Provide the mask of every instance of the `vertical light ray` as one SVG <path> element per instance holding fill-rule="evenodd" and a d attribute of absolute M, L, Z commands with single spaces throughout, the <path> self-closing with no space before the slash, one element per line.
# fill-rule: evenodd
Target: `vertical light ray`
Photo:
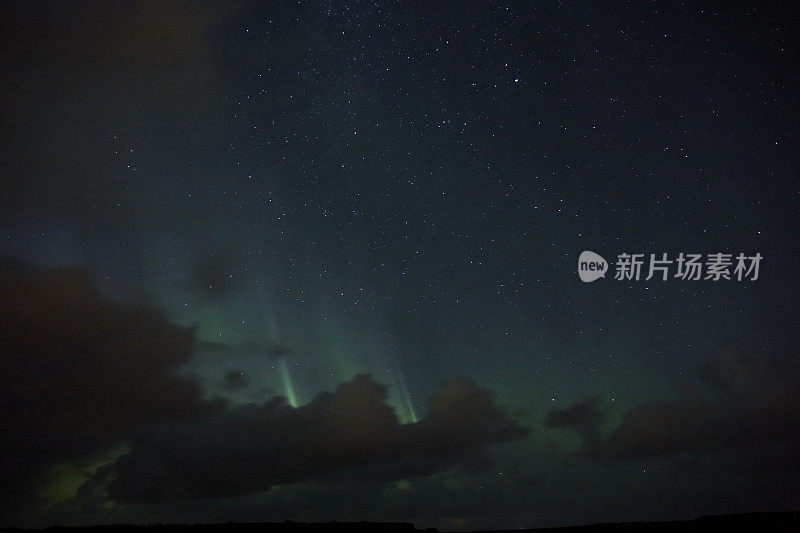
<path fill-rule="evenodd" d="M 402 398 L 404 401 L 406 406 L 408 419 L 413 423 L 418 422 L 418 418 L 412 403 L 409 391 L 408 391 L 402 371 L 398 370 L 398 382 L 400 386 Z"/>
<path fill-rule="evenodd" d="M 285 359 L 281 359 L 279 365 L 280 367 L 281 379 L 284 390 L 284 394 L 289 403 L 292 407 L 298 407 L 298 403 L 291 377 Z"/>
<path fill-rule="evenodd" d="M 400 394 L 400 400 L 405 410 L 405 421 L 408 422 L 416 423 L 418 420 L 406 382 L 405 377 L 399 362 L 396 352 L 391 352 L 391 356 L 388 356 L 390 363 L 394 368 L 393 369 L 396 376 Z"/>
<path fill-rule="evenodd" d="M 353 378 L 358 372 L 356 365 L 353 365 L 351 359 L 339 345 L 333 347 L 332 352 L 337 376 L 336 376 L 339 382 L 344 382 Z"/>

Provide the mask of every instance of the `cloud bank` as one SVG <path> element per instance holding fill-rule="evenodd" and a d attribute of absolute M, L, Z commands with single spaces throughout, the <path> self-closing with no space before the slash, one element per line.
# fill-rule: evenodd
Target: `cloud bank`
<path fill-rule="evenodd" d="M 629 409 L 618 426 L 604 440 L 600 436 L 599 426 L 606 419 L 595 398 L 588 398 L 564 409 L 551 409 L 545 420 L 546 426 L 571 429 L 582 437 L 584 450 L 588 455 L 625 458 L 703 450 L 716 450 L 740 446 L 753 446 L 783 441 L 800 442 L 800 392 L 796 386 L 800 381 L 800 365 L 793 359 L 743 355 L 736 352 L 725 352 L 707 363 L 699 370 L 699 377 L 717 393 L 709 396 L 692 395 L 679 400 L 650 402 Z"/>
<path fill-rule="evenodd" d="M 90 277 L 80 268 L 41 270 L 7 260 L 0 263 L 0 339 L 4 355 L 0 362 L 0 432 L 0 504 L 5 512 L 33 504 L 48 468 L 57 463 L 80 460 L 121 443 L 129 445 L 129 452 L 96 471 L 86 485 L 124 502 L 154 502 L 231 497 L 267 490 L 272 486 L 319 478 L 349 469 L 371 468 L 386 479 L 399 479 L 430 473 L 464 461 L 487 445 L 525 436 L 528 430 L 506 416 L 488 391 L 464 379 L 442 386 L 431 398 L 428 416 L 419 423 L 403 425 L 387 400 L 387 388 L 366 375 L 359 375 L 332 392 L 321 393 L 304 407 L 292 408 L 280 396 L 262 405 L 231 406 L 202 398 L 199 384 L 175 372 L 190 359 L 196 347 L 193 330 L 176 326 L 156 309 L 109 300 L 93 287 Z"/>

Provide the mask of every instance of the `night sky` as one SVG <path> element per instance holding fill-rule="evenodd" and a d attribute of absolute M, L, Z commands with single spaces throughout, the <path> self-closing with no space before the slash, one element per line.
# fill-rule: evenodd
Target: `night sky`
<path fill-rule="evenodd" d="M 684 519 L 707 514 L 800 509 L 799 233 L 800 17 L 790 3 L 549 3 L 309 2 L 229 3 L 228 2 L 2 3 L 0 26 L 0 526 L 176 522 L 380 520 L 459 530 L 567 525 L 605 521 Z M 650 258 L 731 253 L 730 279 L 692 279 L 647 277 Z M 608 260 L 606 277 L 587 284 L 578 278 L 578 256 L 587 249 Z M 645 254 L 641 279 L 614 279 L 619 254 Z M 757 279 L 736 279 L 737 255 L 762 256 Z"/>

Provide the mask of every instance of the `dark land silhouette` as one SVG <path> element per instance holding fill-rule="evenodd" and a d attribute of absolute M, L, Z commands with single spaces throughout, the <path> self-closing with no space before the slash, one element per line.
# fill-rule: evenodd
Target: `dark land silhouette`
<path fill-rule="evenodd" d="M 50 533 L 256 533 L 353 532 L 413 533 L 418 532 L 435 533 L 439 531 L 434 528 L 419 529 L 413 523 L 395 522 L 330 522 L 312 523 L 288 521 L 282 522 L 201 524 L 111 525 L 76 527 L 53 527 L 36 530 L 1 528 L 2 532 L 40 531 Z M 604 523 L 564 527 L 502 530 L 486 530 L 494 533 L 527 531 L 541 533 L 551 532 L 584 533 L 621 531 L 626 532 L 727 532 L 732 531 L 782 533 L 800 533 L 800 511 L 797 512 L 749 513 L 711 516 L 679 521 Z"/>

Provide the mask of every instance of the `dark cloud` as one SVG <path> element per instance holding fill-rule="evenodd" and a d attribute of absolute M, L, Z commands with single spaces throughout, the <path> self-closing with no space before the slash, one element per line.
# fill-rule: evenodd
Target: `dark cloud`
<path fill-rule="evenodd" d="M 552 409 L 545 418 L 545 424 L 550 427 L 558 427 L 571 429 L 578 433 L 582 438 L 585 452 L 592 455 L 600 450 L 602 441 L 598 427 L 604 418 L 604 414 L 598 407 L 598 398 L 590 397 L 563 409 Z"/>
<path fill-rule="evenodd" d="M 35 213 L 34 222 L 53 216 L 86 227 L 118 221 L 124 208 L 124 218 L 146 224 L 173 217 L 177 210 L 166 207 L 167 191 L 144 186 L 158 176 L 173 175 L 175 162 L 200 147 L 209 159 L 191 158 L 210 169 L 217 138 L 198 125 L 197 117 L 205 111 L 219 111 L 220 81 L 210 38 L 219 14 L 200 2 L 135 2 L 84 2 L 35 6 L 11 1 L 0 6 L 0 65 L 5 73 L 0 83 L 0 140 L 5 148 L 0 158 L 0 168 L 5 176 L 5 207 L 0 214 L 0 221 L 12 224 Z M 117 189 L 123 184 L 132 195 L 122 198 Z M 142 159 L 139 152 L 151 154 Z"/>
<path fill-rule="evenodd" d="M 249 405 L 214 414 L 206 418 L 175 425 L 158 433 L 147 432 L 133 441 L 130 453 L 122 457 L 111 467 L 97 475 L 110 476 L 109 495 L 113 498 L 130 502 L 161 502 L 179 500 L 230 497 L 267 490 L 272 486 L 300 481 L 331 474 L 342 469 L 375 466 L 370 472 L 397 478 L 419 475 L 450 465 L 484 445 L 524 436 L 527 430 L 505 416 L 494 403 L 489 392 L 468 381 L 457 381 L 444 386 L 431 400 L 430 415 L 420 423 L 403 425 L 387 402 L 387 389 L 365 375 L 360 375 L 331 393 L 321 393 L 310 404 L 292 409 L 280 398 L 260 406 Z"/>
<path fill-rule="evenodd" d="M 130 4 L 83 1 L 75 5 L 33 6 L 11 3 L 5 7 L 2 42 L 5 57 L 10 61 L 17 58 L 29 69 L 49 67 L 55 69 L 62 65 L 81 66 L 93 74 L 103 72 L 132 79 L 155 72 L 174 70 L 180 65 L 203 61 L 204 33 L 214 14 L 198 2 L 180 1 L 168 4 L 155 1 L 147 1 Z M 164 90 L 169 88 L 161 87 L 152 90 Z M 55 90 L 43 86 L 41 90 Z"/>
<path fill-rule="evenodd" d="M 565 427 L 575 430 L 584 440 L 584 449 L 588 453 L 621 458 L 698 450 L 715 450 L 739 446 L 754 446 L 783 441 L 800 442 L 800 429 L 796 423 L 800 418 L 800 394 L 796 386 L 800 379 L 800 368 L 795 360 L 742 355 L 736 352 L 726 352 L 704 364 L 699 373 L 700 378 L 717 390 L 718 394 L 705 396 L 693 395 L 679 400 L 651 402 L 629 409 L 619 424 L 604 441 L 600 440 L 598 427 L 605 417 L 597 408 L 595 399 L 590 398 L 563 410 L 553 410 L 547 415 L 546 424 L 552 427 Z"/>
<path fill-rule="evenodd" d="M 5 513 L 37 500 L 36 492 L 53 464 L 82 460 L 116 445 L 130 443 L 130 452 L 96 472 L 86 485 L 94 495 L 107 493 L 115 499 L 134 502 L 154 502 L 234 496 L 265 490 L 274 485 L 327 476 L 345 469 L 368 469 L 370 475 L 393 479 L 429 473 L 466 460 L 485 445 L 526 435 L 527 430 L 508 418 L 494 403 L 490 393 L 469 381 L 455 381 L 441 388 L 431 400 L 428 417 L 416 424 L 403 425 L 387 401 L 387 389 L 363 374 L 340 386 L 334 393 L 321 393 L 310 403 L 295 410 L 278 397 L 267 404 L 233 407 L 203 400 L 197 383 L 174 372 L 190 359 L 195 347 L 193 330 L 173 325 L 156 309 L 108 300 L 96 290 L 83 268 L 40 270 L 25 264 L 0 262 L 0 343 L 4 356 L 0 361 L 0 433 L 0 504 Z M 227 375 L 227 386 L 237 388 L 247 383 L 241 372 Z M 270 354 L 285 349 L 277 346 L 265 351 Z"/>
<path fill-rule="evenodd" d="M 126 439 L 134 429 L 191 417 L 213 409 L 212 405 L 201 400 L 198 384 L 172 374 L 192 356 L 194 336 L 191 330 L 173 325 L 156 309 L 110 301 L 97 292 L 83 269 L 38 270 L 26 265 L 1 261 L 0 267 L 0 383 L 0 506 L 13 505 L 24 499 L 32 500 L 36 483 L 49 465 L 55 462 L 80 458 Z"/>
<path fill-rule="evenodd" d="M 247 378 L 244 372 L 238 371 L 231 371 L 225 375 L 224 380 L 224 386 L 231 390 L 238 390 L 246 386 L 248 382 Z"/>

